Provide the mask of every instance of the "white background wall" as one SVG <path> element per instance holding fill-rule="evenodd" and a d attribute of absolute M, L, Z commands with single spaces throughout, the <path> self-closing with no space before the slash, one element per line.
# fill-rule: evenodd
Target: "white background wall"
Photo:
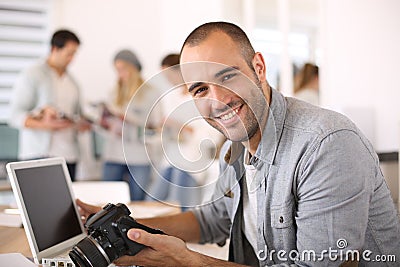
<path fill-rule="evenodd" d="M 344 111 L 361 126 L 373 143 L 378 151 L 395 151 L 398 147 L 400 116 L 400 106 L 397 101 L 400 97 L 398 67 L 400 60 L 400 17 L 397 12 L 400 8 L 400 1 L 396 0 L 314 0 L 321 3 L 321 20 L 316 13 L 314 19 L 322 34 L 321 93 L 323 106 Z M 264 1 L 248 0 L 170 0 L 166 1 L 160 0 L 59 0 L 53 2 L 52 22 L 54 21 L 53 29 L 60 27 L 67 27 L 77 32 L 82 41 L 82 46 L 71 68 L 84 90 L 84 96 L 87 101 L 98 101 L 106 98 L 115 81 L 115 74 L 112 64 L 112 59 L 116 51 L 122 48 L 130 48 L 136 52 L 144 65 L 143 73 L 146 79 L 159 72 L 159 62 L 166 53 L 178 51 L 184 39 L 192 29 L 204 22 L 216 20 L 227 20 L 243 25 L 244 20 L 248 26 L 248 13 L 245 19 L 243 8 L 250 2 L 256 5 L 254 12 L 255 16 L 254 21 L 268 22 L 274 25 L 276 8 L 271 9 L 271 5 L 264 5 Z M 308 0 L 301 6 L 305 8 L 303 21 L 312 24 L 310 12 L 315 6 Z M 293 5 L 291 0 L 292 14 L 296 16 L 302 16 L 293 12 Z M 247 29 L 250 34 L 252 29 Z"/>
<path fill-rule="evenodd" d="M 350 110 L 348 115 L 364 126 L 371 122 L 374 127 L 365 127 L 371 137 L 377 151 L 394 151 L 398 149 L 400 118 L 400 77 L 399 73 L 400 55 L 400 0 L 386 0 L 382 1 L 370 0 L 342 0 L 326 1 L 322 0 L 323 11 L 321 24 L 323 59 L 321 69 L 322 81 L 322 101 L 324 105 L 340 110 Z"/>

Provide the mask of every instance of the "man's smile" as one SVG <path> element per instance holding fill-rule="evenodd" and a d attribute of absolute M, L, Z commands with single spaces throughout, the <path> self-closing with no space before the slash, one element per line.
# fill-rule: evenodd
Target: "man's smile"
<path fill-rule="evenodd" d="M 244 104 L 240 103 L 238 103 L 233 106 L 228 108 L 224 111 L 211 117 L 213 119 L 226 127 L 235 124 L 239 119 L 240 121 L 240 111 L 241 111 Z"/>

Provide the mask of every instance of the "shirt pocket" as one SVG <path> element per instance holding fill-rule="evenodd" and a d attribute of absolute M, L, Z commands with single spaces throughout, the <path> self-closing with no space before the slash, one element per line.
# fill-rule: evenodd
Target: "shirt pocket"
<path fill-rule="evenodd" d="M 271 207 L 271 224 L 272 228 L 281 229 L 293 226 L 293 204 L 288 204 L 290 205 L 286 205 L 278 207 Z"/>
<path fill-rule="evenodd" d="M 269 241 L 273 244 L 271 249 L 275 249 L 276 251 L 283 250 L 288 252 L 296 248 L 296 227 L 295 223 L 294 216 L 293 200 L 279 206 L 271 207 L 271 233 L 269 233 L 272 238 L 273 239 Z M 279 259 L 274 259 L 275 262 L 279 262 Z M 265 234 L 268 235 L 268 233 Z"/>

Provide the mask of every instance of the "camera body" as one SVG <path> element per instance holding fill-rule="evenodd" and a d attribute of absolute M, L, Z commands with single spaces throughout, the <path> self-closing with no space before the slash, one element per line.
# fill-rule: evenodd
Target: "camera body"
<path fill-rule="evenodd" d="M 128 255 L 133 256 L 143 249 L 145 246 L 131 240 L 127 237 L 127 233 L 130 228 L 139 228 L 153 234 L 165 234 L 160 230 L 151 228 L 139 223 L 130 216 L 130 211 L 125 205 L 120 203 L 115 205 L 108 203 L 102 210 L 95 214 L 90 216 L 85 225 L 88 231 L 88 236 L 83 239 L 73 247 L 69 254 L 70 257 L 77 267 L 89 267 L 93 266 L 100 267 L 106 267 L 118 258 L 124 255 Z"/>

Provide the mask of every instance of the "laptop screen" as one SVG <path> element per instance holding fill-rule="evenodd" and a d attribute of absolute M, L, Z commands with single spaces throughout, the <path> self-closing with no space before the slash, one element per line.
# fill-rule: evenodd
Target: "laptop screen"
<path fill-rule="evenodd" d="M 63 170 L 63 166 L 60 164 L 50 166 L 26 168 L 22 169 L 16 169 L 15 172 L 20 188 L 36 241 L 39 251 L 42 251 L 50 247 L 82 233 L 79 222 L 79 219 L 75 212 L 72 200 Z"/>

